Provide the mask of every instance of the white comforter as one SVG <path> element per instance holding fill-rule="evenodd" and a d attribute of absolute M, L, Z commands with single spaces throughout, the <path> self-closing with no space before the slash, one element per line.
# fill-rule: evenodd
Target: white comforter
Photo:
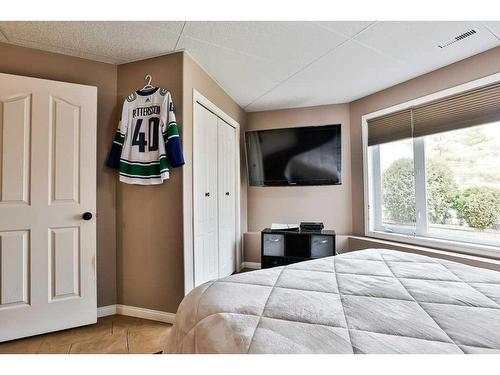
<path fill-rule="evenodd" d="M 380 249 L 370 249 L 291 265 L 239 274 L 204 284 L 195 289 L 182 301 L 176 316 L 176 321 L 164 350 L 168 353 L 500 353 L 500 272 L 482 269 L 419 255 Z"/>

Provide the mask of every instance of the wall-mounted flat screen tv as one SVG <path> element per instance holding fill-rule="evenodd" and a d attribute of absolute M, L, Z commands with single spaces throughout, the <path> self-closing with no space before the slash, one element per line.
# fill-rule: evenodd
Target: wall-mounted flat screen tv
<path fill-rule="evenodd" d="M 341 124 L 314 126 L 252 131 L 245 132 L 245 138 L 249 186 L 337 185 L 341 183 Z"/>

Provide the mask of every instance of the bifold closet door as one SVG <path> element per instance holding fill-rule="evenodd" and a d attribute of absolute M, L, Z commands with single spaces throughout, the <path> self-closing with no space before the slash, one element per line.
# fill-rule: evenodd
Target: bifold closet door
<path fill-rule="evenodd" d="M 209 280 L 218 278 L 219 259 L 218 254 L 218 199 L 217 178 L 218 174 L 217 151 L 218 117 L 196 102 L 194 117 L 193 142 L 193 196 L 194 194 L 193 204 L 194 258 L 194 281 L 197 286 Z"/>
<path fill-rule="evenodd" d="M 236 213 L 235 187 L 236 187 L 235 175 L 236 165 L 236 129 L 219 118 L 218 119 L 218 210 L 219 232 L 219 277 L 224 277 L 232 274 L 236 269 L 236 235 L 235 231 Z"/>
<path fill-rule="evenodd" d="M 93 87 L 4 74 L 0 74 L 0 341 L 9 340 L 92 323 L 97 320 L 96 295 L 96 223 L 95 219 L 96 201 L 96 133 L 97 89 Z"/>

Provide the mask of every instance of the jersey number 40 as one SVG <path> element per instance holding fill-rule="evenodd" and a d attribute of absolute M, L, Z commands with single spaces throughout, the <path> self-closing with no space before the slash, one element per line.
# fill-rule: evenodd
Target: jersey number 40
<path fill-rule="evenodd" d="M 160 120 L 156 117 L 150 117 L 148 123 L 148 127 L 147 131 L 148 135 L 148 139 L 146 141 L 146 133 L 141 130 L 143 119 L 137 119 L 134 130 L 132 141 L 132 146 L 139 146 L 139 152 L 146 152 L 146 146 L 148 146 L 148 151 L 157 151 L 159 142 L 159 126 Z"/>

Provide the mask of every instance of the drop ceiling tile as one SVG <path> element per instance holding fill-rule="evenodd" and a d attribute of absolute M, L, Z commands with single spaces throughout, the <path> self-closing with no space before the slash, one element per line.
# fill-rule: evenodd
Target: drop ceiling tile
<path fill-rule="evenodd" d="M 85 59 L 112 64 L 117 64 L 126 63 L 127 61 L 122 59 L 106 56 L 95 55 L 95 54 L 88 52 L 81 52 L 77 50 L 63 48 L 45 44 L 38 42 L 33 42 L 9 37 L 9 43 L 20 46 L 35 49 L 56 53 Z"/>
<path fill-rule="evenodd" d="M 178 38 L 178 34 L 182 28 L 183 22 L 170 23 L 142 22 L 0 22 L 0 27 L 9 39 L 16 40 L 17 45 L 27 41 L 31 46 L 39 44 L 43 47 L 61 48 L 62 54 L 71 51 L 80 55 L 90 54 L 89 58 L 100 56 L 105 59 L 120 62 L 124 60 L 130 61 L 136 59 L 149 57 L 169 52 L 173 49 Z"/>
<path fill-rule="evenodd" d="M 262 93 L 271 88 L 287 76 L 280 65 L 238 53 L 234 51 L 218 47 L 202 42 L 198 40 L 183 36 L 179 42 L 179 48 L 187 50 L 194 58 L 221 86 L 240 106 L 244 106 L 253 100 Z"/>
<path fill-rule="evenodd" d="M 500 21 L 489 21 L 487 22 L 483 22 L 483 23 L 489 30 L 489 31 L 493 33 L 497 39 L 500 39 Z"/>
<path fill-rule="evenodd" d="M 378 23 L 359 35 L 355 39 L 388 55 L 411 64 L 416 74 L 422 74 L 500 45 L 500 41 L 493 36 L 480 22 L 459 22 L 444 21 L 440 22 L 382 22 Z M 456 36 L 466 32 L 473 29 L 478 33 L 444 48 L 439 48 L 438 45 L 452 39 Z"/>
<path fill-rule="evenodd" d="M 411 78 L 411 71 L 408 67 L 355 42 L 348 42 L 277 87 L 245 108 L 250 111 L 255 111 L 308 106 L 337 103 L 346 103 Z"/>
<path fill-rule="evenodd" d="M 244 54 L 272 62 L 291 72 L 297 70 L 344 42 L 347 38 L 329 31 L 311 22 L 188 22 L 184 30 L 183 35 L 237 51 Z"/>
<path fill-rule="evenodd" d="M 121 22 L 124 23 L 131 24 L 135 24 L 140 27 L 151 27 L 155 28 L 159 31 L 171 33 L 176 35 L 180 34 L 185 23 L 185 21 L 134 21 L 130 22 Z"/>
<path fill-rule="evenodd" d="M 316 23 L 324 27 L 325 28 L 344 35 L 350 38 L 354 36 L 364 30 L 369 26 L 376 23 L 375 21 L 321 21 Z"/>

